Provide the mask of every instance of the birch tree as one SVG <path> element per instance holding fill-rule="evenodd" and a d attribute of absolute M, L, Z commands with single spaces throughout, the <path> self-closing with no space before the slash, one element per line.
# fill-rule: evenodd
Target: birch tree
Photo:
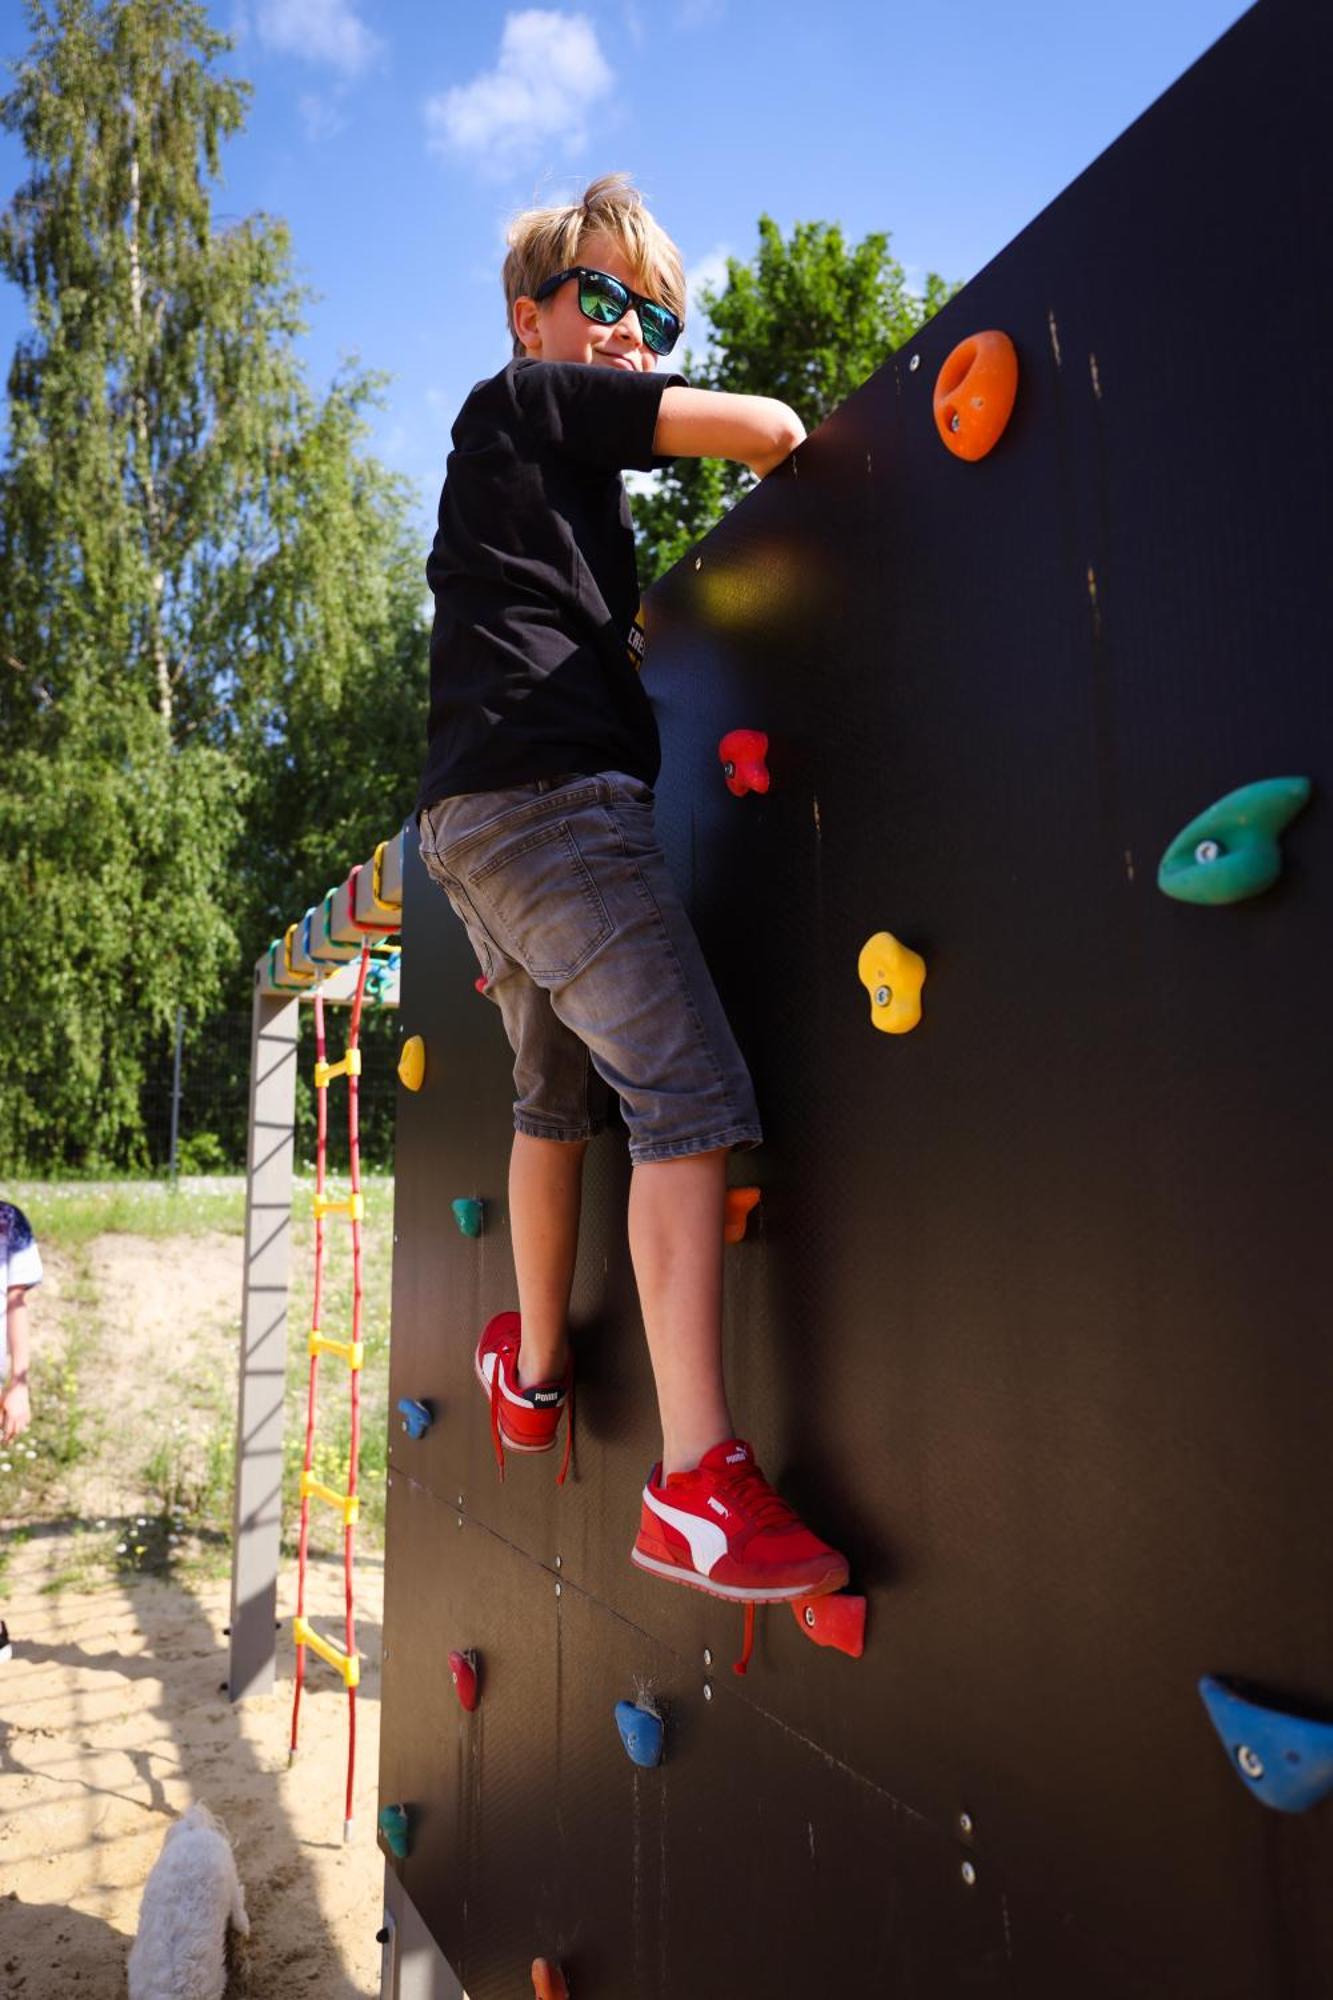
<path fill-rule="evenodd" d="M 409 561 L 402 485 L 361 454 L 378 378 L 352 363 L 320 398 L 306 384 L 298 347 L 309 300 L 294 280 L 285 225 L 261 214 L 219 228 L 211 207 L 226 140 L 242 128 L 250 87 L 220 69 L 228 42 L 188 0 L 27 0 L 31 39 L 0 112 L 25 147 L 29 172 L 0 220 L 0 270 L 24 292 L 30 323 L 9 368 L 8 433 L 0 480 L 0 1028 L 0 1156 L 42 1164 L 131 1163 L 144 1156 L 137 1090 L 180 1003 L 199 1022 L 225 997 L 242 998 L 268 926 L 323 860 L 311 828 L 386 832 L 409 803 L 426 672 L 419 565 Z M 344 770 L 311 747 L 324 735 L 372 748 Z M 393 709 L 386 756 L 374 755 L 379 708 Z"/>

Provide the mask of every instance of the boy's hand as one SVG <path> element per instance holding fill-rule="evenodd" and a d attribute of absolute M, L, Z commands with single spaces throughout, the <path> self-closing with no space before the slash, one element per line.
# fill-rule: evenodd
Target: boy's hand
<path fill-rule="evenodd" d="M 9 1445 L 30 1427 L 31 1419 L 29 1391 L 26 1381 L 12 1381 L 0 1398 L 0 1444 Z"/>
<path fill-rule="evenodd" d="M 794 412 L 790 412 L 790 421 L 783 444 L 772 453 L 750 463 L 748 469 L 760 480 L 784 461 L 807 436 L 804 425 Z"/>

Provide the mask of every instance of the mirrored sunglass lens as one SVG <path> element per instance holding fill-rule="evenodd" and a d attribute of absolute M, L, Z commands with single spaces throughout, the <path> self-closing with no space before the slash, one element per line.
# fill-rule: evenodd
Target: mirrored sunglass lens
<path fill-rule="evenodd" d="M 674 314 L 665 309 L 648 304 L 642 308 L 642 326 L 645 342 L 656 353 L 667 353 L 678 338 L 679 326 Z"/>
<path fill-rule="evenodd" d="M 622 317 L 629 303 L 628 294 L 615 280 L 595 274 L 580 281 L 580 306 L 585 315 L 603 324 L 613 324 Z"/>

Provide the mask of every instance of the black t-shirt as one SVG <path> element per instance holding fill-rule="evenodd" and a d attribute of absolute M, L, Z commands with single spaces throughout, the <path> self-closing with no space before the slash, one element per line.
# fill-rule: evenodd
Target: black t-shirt
<path fill-rule="evenodd" d="M 661 760 L 656 722 L 638 674 L 642 642 L 633 530 L 621 469 L 653 470 L 672 462 L 651 452 L 660 403 L 665 387 L 686 381 L 679 373 L 631 372 L 593 363 L 550 363 L 522 357 L 472 390 L 455 424 L 427 576 L 436 599 L 431 648 L 429 746 L 417 809 L 453 795 L 498 789 L 565 774 L 620 770 L 654 784 Z"/>

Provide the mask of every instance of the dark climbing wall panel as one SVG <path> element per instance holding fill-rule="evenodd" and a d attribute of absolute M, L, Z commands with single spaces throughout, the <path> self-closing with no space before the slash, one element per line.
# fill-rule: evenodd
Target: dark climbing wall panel
<path fill-rule="evenodd" d="M 481 1321 L 514 1300 L 506 1215 L 509 1055 L 460 931 L 417 865 L 408 874 L 403 1027 L 428 1039 L 428 1087 L 401 1107 L 392 1394 L 434 1398 L 440 1421 L 419 1444 L 394 1435 L 383 1794 L 420 1803 L 423 1823 L 404 1881 L 476 1999 L 519 1991 L 532 1954 L 567 1950 L 581 2000 L 793 1990 L 1283 2000 L 1333 1992 L 1333 1806 L 1283 1819 L 1245 1795 L 1197 1701 L 1200 1673 L 1232 1674 L 1333 1715 L 1332 1373 L 1327 1326 L 1333 931 L 1333 718 L 1327 610 L 1333 411 L 1317 370 L 1333 317 L 1327 224 L 1329 17 L 1286 0 L 1265 0 L 652 594 L 648 675 L 665 741 L 658 821 L 758 1084 L 767 1144 L 732 1169 L 764 1190 L 747 1242 L 728 1253 L 727 1352 L 736 1407 L 768 1470 L 851 1559 L 871 1610 L 861 1663 L 810 1647 L 785 1612 L 769 1612 L 748 1680 L 729 1676 L 740 1619 L 629 1567 L 639 1483 L 657 1448 L 651 1385 L 624 1242 L 624 1135 L 590 1150 L 574 1315 L 580 1354 L 577 1480 L 557 1494 L 552 1459 L 519 1462 L 499 1485 L 470 1352 Z M 1158 894 L 1156 860 L 1184 822 L 1238 784 L 1307 771 L 1317 798 L 1285 836 L 1283 879 L 1255 902 L 1209 911 Z M 993 325 L 1012 334 L 1023 371 L 1013 423 L 992 456 L 969 467 L 943 451 L 929 415 L 937 368 L 964 333 Z M 855 967 L 860 945 L 887 927 L 927 958 L 924 1023 L 903 1039 L 876 1033 Z M 667 1766 L 636 1778 L 618 1747 L 611 1706 L 651 1676 L 672 1703 Z M 772 791 L 735 801 L 721 783 L 715 744 L 735 726 L 769 732 Z M 443 1653 L 481 1644 L 496 1676 L 476 1717 L 454 1707 Z M 475 1193 L 488 1202 L 481 1240 L 457 1235 L 448 1202 Z M 1256 249 L 1283 284 L 1262 313 L 1253 283 Z M 719 1662 L 705 1711 L 703 1649 Z"/>

